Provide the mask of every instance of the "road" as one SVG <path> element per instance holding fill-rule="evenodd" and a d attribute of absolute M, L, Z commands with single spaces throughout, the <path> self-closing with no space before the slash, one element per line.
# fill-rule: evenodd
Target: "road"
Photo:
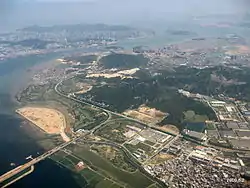
<path fill-rule="evenodd" d="M 26 169 L 30 167 L 52 155 L 61 149 L 65 148 L 65 147 L 74 142 L 78 140 L 80 137 L 85 136 L 89 133 L 85 133 L 85 134 L 75 138 L 68 142 L 64 143 L 59 146 L 56 147 L 40 156 L 34 159 L 23 165 L 21 165 L 4 174 L 0 176 L 0 183 L 4 182 L 5 181 L 21 172 Z M 99 107 L 95 106 L 95 107 L 100 109 L 104 111 L 108 114 L 108 116 L 107 120 L 99 125 L 93 129 L 92 128 L 91 134 L 93 133 L 108 121 L 110 120 L 112 112 L 108 110 L 105 110 Z M 63 83 L 62 82 L 62 81 L 55 86 L 55 90 L 59 95 L 63 96 L 80 103 L 87 104 L 89 105 L 89 103 L 86 103 L 77 99 L 72 98 L 59 92 L 57 88 L 59 84 Z M 0 185 L 1 187 L 1 184 Z"/>
<path fill-rule="evenodd" d="M 36 158 L 35 158 L 27 163 L 23 165 L 19 166 L 12 170 L 0 176 L 0 183 L 1 183 L 10 178 L 16 175 L 26 169 L 30 167 L 43 160 L 52 155 L 61 149 L 62 149 L 74 142 L 81 138 L 83 136 L 87 135 L 85 134 L 86 135 L 82 135 L 79 137 L 77 137 L 68 142 L 62 144 L 56 147 L 49 151 L 48 151 L 42 155 Z"/>
<path fill-rule="evenodd" d="M 78 102 L 82 104 L 94 106 L 94 107 L 103 111 L 109 114 L 112 114 L 126 119 L 131 121 L 136 122 L 147 127 L 151 127 L 152 126 L 148 125 L 141 121 L 124 115 L 122 114 L 111 111 L 102 107 L 100 107 L 96 105 L 90 104 L 92 103 L 88 102 L 74 98 L 75 97 L 71 97 L 62 93 L 58 90 L 58 86 L 64 81 L 66 80 L 61 80 L 60 82 L 56 84 L 54 89 L 57 94 L 61 96 L 65 97 L 72 100 L 76 102 Z M 156 131 L 158 129 L 154 127 L 153 127 Z M 95 129 L 94 131 L 95 131 L 100 127 L 96 128 Z M 73 78 L 72 76 L 71 78 L 67 78 L 69 79 Z"/>
<path fill-rule="evenodd" d="M 123 152 L 125 157 L 130 164 L 136 168 L 145 175 L 153 181 L 160 185 L 162 187 L 166 187 L 166 184 L 157 178 L 148 173 L 134 157 L 132 153 L 125 147 L 124 146 L 111 141 L 91 141 L 81 140 L 79 141 L 84 143 L 82 144 L 89 144 L 102 145 L 106 145 L 117 148 Z M 77 143 L 80 144 L 82 143 Z"/>
<path fill-rule="evenodd" d="M 55 88 L 54 88 L 58 95 L 65 97 L 77 102 L 87 105 L 91 105 L 98 109 L 102 110 L 109 114 L 111 114 L 127 119 L 138 123 L 147 127 L 153 128 L 155 130 L 161 131 L 156 128 L 146 124 L 145 123 L 140 121 L 124 115 L 119 113 L 113 112 L 107 109 L 97 106 L 85 101 L 77 99 L 73 97 L 68 96 L 64 94 L 59 91 L 58 90 L 58 86 L 65 80 L 61 80 L 60 82 L 56 84 Z M 235 151 L 239 151 L 241 150 L 230 149 L 216 146 L 212 145 L 208 145 L 208 146 L 217 148 L 218 149 L 225 150 L 230 151 L 228 150 Z M 93 133 L 103 125 L 105 123 L 102 123 L 102 124 L 95 128 L 92 132 Z M 178 137 L 179 138 L 180 135 L 175 135 L 176 137 L 175 141 Z M 208 103 L 209 106 L 214 110 L 210 104 Z M 72 78 L 67 78 L 69 79 L 73 78 L 71 77 Z"/>
<path fill-rule="evenodd" d="M 34 169 L 34 165 L 32 165 L 29 171 L 19 176 L 6 184 L 1 187 L 2 188 L 8 187 L 10 185 L 21 179 L 26 176 L 30 174 L 34 171 L 35 167 Z"/>
<path fill-rule="evenodd" d="M 182 137 L 181 134 L 179 134 L 173 138 L 168 143 L 164 144 L 162 144 L 164 145 L 156 150 L 158 151 L 154 153 L 156 154 L 154 154 L 146 160 L 143 164 L 145 165 L 146 164 L 158 154 L 159 154 L 159 153 L 163 148 L 167 148 L 168 147 L 177 140 L 181 137 Z"/>
<path fill-rule="evenodd" d="M 89 133 L 85 133 L 85 135 L 81 135 L 80 137 L 77 137 L 68 142 L 62 144 L 58 146 L 36 158 L 35 158 L 23 165 L 21 165 L 4 174 L 0 176 L 0 184 L 9 179 L 23 171 L 28 168 L 32 167 L 37 163 L 38 163 L 43 160 L 52 155 L 58 151 L 62 149 L 81 138 L 82 137 Z M 92 104 L 66 95 L 58 91 L 58 86 L 65 80 L 63 80 L 56 84 L 55 88 L 56 93 L 60 95 L 61 96 L 68 98 L 79 103 L 87 105 L 91 105 L 98 109 L 99 109 L 107 113 L 108 115 L 108 117 L 106 121 L 100 124 L 93 129 L 92 129 L 90 133 L 92 134 L 103 125 L 109 121 L 110 121 L 111 117 L 111 114 L 133 121 L 148 127 L 145 123 L 140 121 L 112 111 L 106 109 Z M 125 147 L 122 147 L 123 150 L 127 154 L 132 155 Z M 112 145 L 117 147 L 121 147 L 114 143 L 110 145 Z M 12 181 L 14 182 L 20 179 L 21 178 L 18 178 L 14 180 Z M 142 168 L 142 167 L 137 164 L 136 163 L 137 167 Z"/>

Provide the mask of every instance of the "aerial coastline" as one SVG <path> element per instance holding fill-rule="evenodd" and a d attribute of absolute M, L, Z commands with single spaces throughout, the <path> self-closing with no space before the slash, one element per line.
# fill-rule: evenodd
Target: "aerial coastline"
<path fill-rule="evenodd" d="M 11 41 L 7 48 L 23 52 L 29 49 L 28 54 L 41 50 L 72 49 L 72 52 L 59 55 L 46 66 L 26 70 L 32 77 L 27 85 L 15 95 L 18 102 L 16 113 L 20 115 L 24 121 L 40 132 L 42 136 L 34 140 L 45 150 L 41 153 L 31 157 L 32 165 L 48 158 L 71 172 L 72 176 L 81 187 L 148 188 L 179 187 L 193 185 L 198 188 L 200 184 L 210 187 L 214 185 L 229 186 L 235 178 L 239 182 L 234 182 L 234 186 L 243 186 L 247 179 L 243 178 L 248 172 L 250 149 L 249 145 L 250 135 L 249 114 L 250 108 L 249 83 L 250 68 L 249 63 L 250 55 L 247 40 L 239 34 L 228 34 L 209 37 L 202 37 L 193 31 L 174 29 L 165 29 L 164 35 L 173 39 L 189 39 L 182 42 L 154 46 L 151 40 L 158 37 L 157 33 L 147 30 L 122 26 L 112 26 L 99 24 L 83 25 L 74 26 L 30 27 L 25 28 L 18 33 L 9 34 L 12 41 L 14 35 L 28 37 L 15 42 Z M 6 55 L 6 51 L 2 51 L 2 58 L 12 58 L 11 54 Z M 142 39 L 148 44 L 144 46 L 137 42 Z M 214 174 L 217 178 L 209 175 L 209 169 Z M 29 39 L 38 35 L 38 40 Z M 132 46 L 126 47 L 126 41 Z M 165 43 L 164 36 L 160 42 Z"/>
<path fill-rule="evenodd" d="M 63 114 L 57 110 L 49 108 L 39 107 L 22 107 L 24 108 L 17 109 L 16 112 L 35 125 L 48 134 L 60 134 L 63 140 L 66 142 L 70 141 L 70 138 L 65 134 L 64 130 L 66 127 L 66 122 L 65 118 Z"/>

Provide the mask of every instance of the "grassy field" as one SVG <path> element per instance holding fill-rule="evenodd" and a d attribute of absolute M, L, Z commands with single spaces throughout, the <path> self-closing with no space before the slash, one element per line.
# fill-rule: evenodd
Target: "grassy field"
<path fill-rule="evenodd" d="M 123 143 L 128 139 L 124 134 L 127 130 L 126 126 L 128 125 L 140 128 L 141 129 L 143 129 L 143 126 L 139 125 L 140 124 L 127 120 L 123 119 L 118 119 L 118 120 L 111 122 L 107 124 L 101 129 L 97 132 L 97 136 L 98 135 L 102 137 L 113 141 L 119 143 Z"/>
<path fill-rule="evenodd" d="M 149 186 L 154 183 L 153 181 L 149 179 L 140 172 L 138 171 L 131 173 L 124 171 L 119 168 L 115 167 L 113 164 L 101 157 L 95 153 L 90 151 L 88 147 L 82 147 L 74 146 L 72 149 L 73 153 L 87 163 L 92 168 L 103 174 L 105 174 L 105 176 L 114 178 L 117 181 L 127 185 L 127 187 L 136 188 L 144 188 Z"/>
<path fill-rule="evenodd" d="M 215 130 L 216 128 L 214 124 L 212 123 L 206 123 L 206 129 L 209 130 Z"/>
<path fill-rule="evenodd" d="M 75 167 L 75 165 L 82 160 L 78 158 L 73 155 L 66 154 L 65 152 L 61 151 L 60 151 L 51 157 L 51 159 L 55 161 L 61 165 L 65 167 L 74 172 L 74 177 L 80 186 L 86 188 L 109 188 L 111 187 L 116 188 L 120 188 L 124 187 L 120 185 L 114 181 L 110 179 L 108 179 L 100 173 L 96 172 L 90 168 L 85 168 L 80 171 L 77 171 Z"/>
<path fill-rule="evenodd" d="M 129 144 L 126 143 L 125 146 L 131 153 L 137 152 L 138 150 L 139 149 L 144 151 L 146 155 L 151 156 L 153 153 L 153 148 L 141 142 L 135 145 Z"/>
<path fill-rule="evenodd" d="M 109 161 L 116 167 L 120 169 L 122 169 L 129 172 L 135 172 L 136 170 L 136 168 L 126 161 L 123 154 L 120 150 L 110 146 L 102 145 L 91 145 L 91 150 L 93 150 L 97 152 L 100 156 Z"/>
<path fill-rule="evenodd" d="M 145 144 L 141 142 L 136 145 L 134 146 L 138 149 L 141 149 L 145 151 L 146 154 L 150 155 L 151 154 L 153 150 L 151 146 L 150 148 L 150 146 Z"/>

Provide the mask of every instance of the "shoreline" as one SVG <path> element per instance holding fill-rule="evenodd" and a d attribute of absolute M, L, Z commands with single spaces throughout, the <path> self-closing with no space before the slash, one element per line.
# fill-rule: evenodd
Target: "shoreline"
<path fill-rule="evenodd" d="M 70 139 L 66 134 L 64 130 L 66 127 L 66 119 L 64 114 L 59 111 L 55 109 L 42 107 L 34 107 L 38 109 L 43 109 L 50 110 L 57 113 L 58 114 L 63 118 L 63 123 L 61 127 L 60 125 L 60 131 L 53 133 L 52 133 L 47 130 L 46 132 L 46 129 L 41 125 L 37 122 L 33 120 L 31 119 L 33 118 L 28 117 L 19 110 L 23 109 L 28 108 L 30 107 L 22 107 L 24 108 L 20 108 L 15 110 L 16 114 L 17 114 L 27 121 L 35 126 L 35 127 L 41 129 L 39 130 L 49 135 L 58 135 L 60 134 L 62 139 L 66 142 L 69 142 L 70 140 Z"/>

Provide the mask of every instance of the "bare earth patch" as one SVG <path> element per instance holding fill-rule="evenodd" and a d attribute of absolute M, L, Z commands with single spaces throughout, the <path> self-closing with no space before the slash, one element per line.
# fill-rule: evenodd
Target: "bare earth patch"
<path fill-rule="evenodd" d="M 78 94 L 82 94 L 86 93 L 92 89 L 94 87 L 92 85 L 85 83 L 78 83 L 77 82 L 76 87 L 80 88 L 78 89 L 80 90 L 74 93 Z"/>
<path fill-rule="evenodd" d="M 133 68 L 135 69 L 130 69 L 116 72 L 110 73 L 101 73 L 89 74 L 85 77 L 89 78 L 98 77 L 113 78 L 120 77 L 121 79 L 128 78 L 134 78 L 131 75 L 135 74 L 138 70 L 141 70 L 138 68 Z"/>
<path fill-rule="evenodd" d="M 165 131 L 176 135 L 179 134 L 179 130 L 176 126 L 172 125 L 166 125 L 162 126 L 157 126 L 157 128 L 163 131 Z"/>
<path fill-rule="evenodd" d="M 60 112 L 56 110 L 48 108 L 40 107 L 24 107 L 17 110 L 15 111 L 19 114 L 24 117 L 37 126 L 44 131 L 49 134 L 59 134 L 62 136 L 63 140 L 67 142 L 70 141 L 70 140 L 66 134 L 65 135 L 64 128 L 66 127 L 66 123 L 64 115 Z"/>
<path fill-rule="evenodd" d="M 145 123 L 155 124 L 163 120 L 166 116 L 167 114 L 160 111 L 154 108 L 150 108 L 144 105 L 143 105 L 138 108 L 139 109 L 133 110 L 128 110 L 123 113 L 124 114 L 128 116 L 130 116 L 141 121 Z"/>
<path fill-rule="evenodd" d="M 174 156 L 172 155 L 161 153 L 157 155 L 152 159 L 153 160 L 149 162 L 152 164 L 159 164 L 168 160 L 170 160 L 174 158 Z"/>

